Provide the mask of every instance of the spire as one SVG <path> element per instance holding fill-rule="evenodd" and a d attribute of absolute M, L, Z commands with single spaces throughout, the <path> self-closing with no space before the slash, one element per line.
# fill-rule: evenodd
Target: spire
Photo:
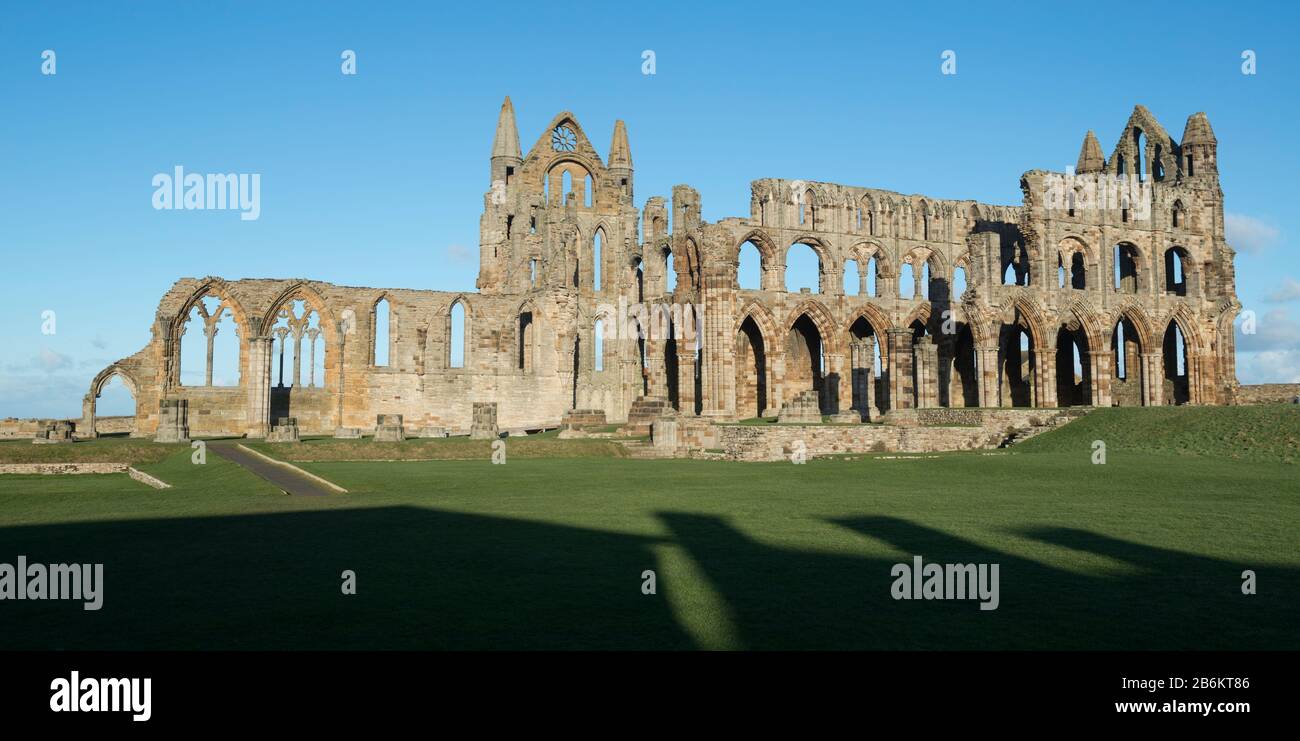
<path fill-rule="evenodd" d="M 507 95 L 502 105 L 496 129 L 492 151 L 492 158 L 503 157 L 522 159 L 520 145 L 515 120 L 515 116 L 511 100 Z"/>
<path fill-rule="evenodd" d="M 1096 173 L 1103 171 L 1105 164 L 1105 159 L 1099 143 L 1093 131 L 1089 130 L 1086 135 L 1081 148 L 1076 167 L 1076 174 Z"/>
<path fill-rule="evenodd" d="M 1217 144 L 1217 140 L 1211 127 L 1207 115 L 1203 112 L 1197 112 L 1188 118 L 1183 136 L 1182 145 L 1193 144 Z"/>
<path fill-rule="evenodd" d="M 632 169 L 632 161 L 625 124 L 622 120 L 616 120 L 609 156 L 608 167 Z"/>

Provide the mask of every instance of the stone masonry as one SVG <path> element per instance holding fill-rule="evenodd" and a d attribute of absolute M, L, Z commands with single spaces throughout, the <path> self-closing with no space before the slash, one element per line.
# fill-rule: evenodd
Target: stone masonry
<path fill-rule="evenodd" d="M 464 430 L 474 425 L 477 404 L 493 403 L 502 429 L 554 429 L 569 410 L 594 410 L 645 435 L 661 409 L 722 422 L 777 414 L 789 401 L 815 395 L 821 414 L 842 422 L 919 409 L 1236 403 L 1234 251 L 1226 242 L 1215 136 L 1205 113 L 1193 114 L 1178 141 L 1143 106 L 1136 106 L 1108 155 L 1088 131 L 1072 173 L 1035 170 L 1019 175 L 1020 205 L 995 205 L 806 180 L 768 178 L 752 181 L 749 214 L 705 222 L 699 193 L 685 184 L 636 206 L 628 128 L 618 120 L 604 158 L 569 111 L 557 114 L 525 154 L 508 98 L 501 108 L 485 173 L 477 291 L 452 292 L 343 286 L 303 279 L 181 278 L 158 303 L 148 346 L 97 374 L 84 400 L 80 430 L 95 431 L 95 402 L 107 379 L 120 375 L 137 402 L 132 434 L 172 440 L 215 435 L 267 436 L 276 417 L 294 417 L 303 434 L 378 432 L 373 420 L 401 414 L 414 430 Z M 214 385 L 211 360 L 217 328 L 223 320 L 236 325 L 239 377 L 235 385 Z M 813 251 L 820 266 L 817 285 L 806 291 L 786 287 L 787 252 L 796 247 Z M 209 361 L 201 383 L 181 383 L 181 343 L 206 343 Z M 737 270 L 743 255 L 758 265 L 758 284 L 741 285 Z"/>

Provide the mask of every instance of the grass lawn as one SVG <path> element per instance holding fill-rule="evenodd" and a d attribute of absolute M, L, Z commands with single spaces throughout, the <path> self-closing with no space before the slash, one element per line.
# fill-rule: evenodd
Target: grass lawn
<path fill-rule="evenodd" d="M 1103 410 L 998 454 L 956 453 L 924 458 L 853 456 L 792 465 L 599 457 L 528 457 L 528 437 L 507 440 L 508 464 L 491 465 L 486 443 L 478 460 L 311 461 L 302 466 L 351 490 L 349 495 L 291 498 L 210 453 L 205 466 L 191 465 L 188 446 L 159 446 L 171 455 L 140 467 L 175 486 L 160 493 L 123 476 L 0 476 L 0 562 L 103 562 L 106 582 L 103 610 L 89 613 L 74 602 L 0 603 L 0 648 L 501 648 L 1300 649 L 1300 467 L 1300 408 Z M 930 562 L 1000 564 L 1000 607 L 982 612 L 975 601 L 894 601 L 890 568 L 916 555 Z M 274 454 L 338 444 L 338 440 L 262 448 Z M 340 572 L 356 571 L 358 595 L 340 594 Z M 1257 573 L 1258 595 L 1241 594 L 1241 571 Z M 648 568 L 657 573 L 657 595 L 642 595 L 642 574 Z M 1106 441 L 1106 465 L 1090 463 L 1096 439 Z M 441 440 L 396 444 L 434 448 L 471 441 Z"/>

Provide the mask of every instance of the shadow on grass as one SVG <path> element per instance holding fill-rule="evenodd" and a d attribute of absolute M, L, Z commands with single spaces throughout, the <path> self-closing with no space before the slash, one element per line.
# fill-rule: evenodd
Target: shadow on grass
<path fill-rule="evenodd" d="M 718 517 L 670 512 L 658 514 L 669 533 L 664 539 L 415 507 L 388 507 L 258 515 L 25 526 L 0 529 L 0 562 L 27 555 L 29 562 L 104 562 L 104 609 L 87 613 L 78 602 L 6 602 L 0 610 L 0 648 L 67 649 L 687 649 L 697 647 L 669 599 L 679 577 L 659 565 L 653 549 L 666 543 L 682 548 L 726 609 L 726 616 L 693 615 L 691 621 L 728 619 L 741 646 L 752 648 L 967 649 L 1046 648 L 1298 648 L 1290 623 L 1297 607 L 1295 570 L 1259 568 L 1261 595 L 1240 595 L 1240 564 L 1144 546 L 1077 530 L 1051 529 L 1020 533 L 1043 543 L 1106 556 L 1135 567 L 1113 575 L 1056 569 L 899 519 L 873 516 L 831 522 L 934 563 L 1000 563 L 1001 606 L 995 611 L 981 611 L 976 601 L 894 601 L 890 596 L 892 564 L 911 559 L 782 549 L 757 541 Z M 642 596 L 640 574 L 657 568 L 659 595 Z M 358 595 L 342 595 L 340 574 L 356 571 Z"/>

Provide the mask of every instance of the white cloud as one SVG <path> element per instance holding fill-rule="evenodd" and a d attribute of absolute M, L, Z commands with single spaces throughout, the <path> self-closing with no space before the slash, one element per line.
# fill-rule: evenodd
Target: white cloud
<path fill-rule="evenodd" d="M 1296 350 L 1300 350 L 1300 323 L 1291 317 L 1286 309 L 1280 308 L 1270 310 L 1256 320 L 1255 334 L 1241 334 L 1241 320 L 1237 325 L 1238 336 L 1237 349 L 1243 352 L 1263 353 Z"/>
<path fill-rule="evenodd" d="M 1243 383 L 1251 384 L 1266 383 L 1300 383 L 1300 350 L 1290 350 L 1286 351 L 1273 351 L 1244 354 L 1239 360 L 1239 380 Z"/>
<path fill-rule="evenodd" d="M 72 366 L 74 361 L 70 357 L 44 347 L 42 347 L 37 355 L 32 362 L 33 367 L 40 368 L 48 373 L 52 373 Z"/>
<path fill-rule="evenodd" d="M 1279 289 L 1268 296 L 1265 301 L 1275 303 L 1280 303 L 1294 301 L 1300 298 L 1300 281 L 1290 278 L 1285 278 Z"/>
<path fill-rule="evenodd" d="M 1280 233 L 1277 228 L 1257 219 L 1242 214 L 1228 213 L 1225 217 L 1225 234 L 1227 242 L 1236 250 L 1250 254 L 1258 254 L 1269 248 L 1278 237 Z"/>
<path fill-rule="evenodd" d="M 452 263 L 459 264 L 465 264 L 471 262 L 472 255 L 469 249 L 462 245 L 456 244 L 452 244 L 447 248 L 446 253 L 448 258 Z"/>

